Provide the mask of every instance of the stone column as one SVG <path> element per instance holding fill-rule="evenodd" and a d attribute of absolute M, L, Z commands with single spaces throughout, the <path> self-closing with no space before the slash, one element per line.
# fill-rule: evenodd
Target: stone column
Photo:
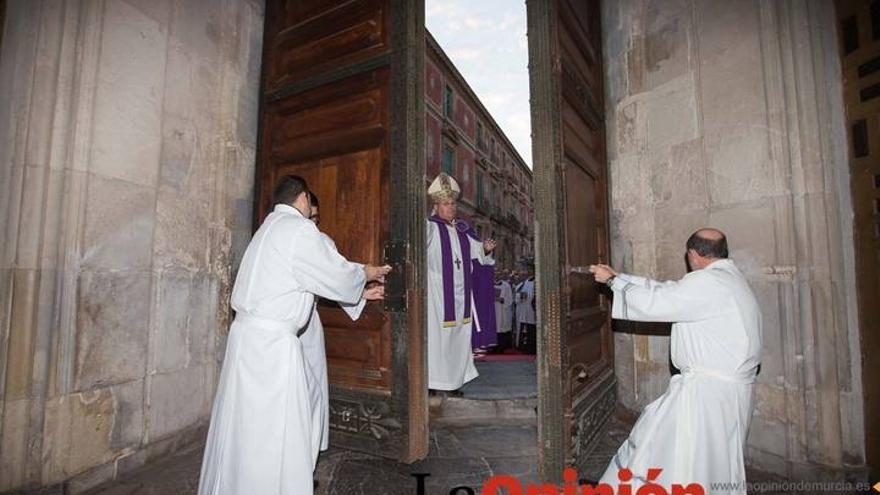
<path fill-rule="evenodd" d="M 764 356 L 747 450 L 748 461 L 762 469 L 798 479 L 860 476 L 864 465 L 863 416 L 855 307 L 851 223 L 839 64 L 832 3 L 819 0 L 695 2 L 679 0 L 653 2 L 626 1 L 604 3 L 608 147 L 612 181 L 613 261 L 625 270 L 665 279 L 682 277 L 684 244 L 688 234 L 703 226 L 717 226 L 729 235 L 733 258 L 746 274 L 761 303 L 764 317 Z M 665 391 L 668 380 L 668 337 L 618 334 L 615 341 L 621 401 L 636 411 Z"/>
<path fill-rule="evenodd" d="M 65 483 L 72 492 L 81 491 L 198 438 L 207 420 L 223 350 L 233 269 L 249 239 L 263 7 L 259 1 L 120 0 L 10 0 L 0 58 L 0 228 L 3 238 L 0 274 L 0 491 Z"/>

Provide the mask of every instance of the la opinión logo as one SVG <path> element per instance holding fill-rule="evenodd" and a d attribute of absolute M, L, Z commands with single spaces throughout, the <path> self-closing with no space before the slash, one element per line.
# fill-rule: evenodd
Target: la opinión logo
<path fill-rule="evenodd" d="M 620 482 L 617 486 L 601 483 L 595 485 L 579 484 L 577 471 L 567 467 L 563 472 L 563 485 L 559 486 L 551 483 L 533 484 L 524 484 L 514 476 L 506 475 L 495 475 L 488 479 L 482 486 L 481 495 L 705 495 L 705 489 L 701 484 L 693 483 L 684 486 L 680 484 L 673 484 L 668 491 L 666 487 L 654 482 L 659 478 L 662 468 L 652 468 L 647 471 L 645 483 L 634 491 L 630 483 L 634 477 L 632 471 L 626 468 L 618 470 L 618 478 Z M 416 495 L 427 495 L 425 481 L 430 473 L 411 473 L 416 478 L 417 488 Z M 448 495 L 477 495 L 473 488 L 465 486 L 459 486 L 451 489 Z"/>

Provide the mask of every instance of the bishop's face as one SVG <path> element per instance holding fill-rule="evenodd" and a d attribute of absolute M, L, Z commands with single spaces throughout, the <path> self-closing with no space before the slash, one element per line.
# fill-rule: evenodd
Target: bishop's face
<path fill-rule="evenodd" d="M 456 200 L 449 199 L 445 199 L 436 203 L 437 215 L 442 219 L 448 222 L 452 221 L 456 218 L 457 210 L 457 204 Z"/>

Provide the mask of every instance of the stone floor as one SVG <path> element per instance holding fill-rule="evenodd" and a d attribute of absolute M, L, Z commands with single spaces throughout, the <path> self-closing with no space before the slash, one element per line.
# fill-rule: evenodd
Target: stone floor
<path fill-rule="evenodd" d="M 416 495 L 417 473 L 429 474 L 424 479 L 427 495 L 444 495 L 458 487 L 467 487 L 480 494 L 482 483 L 495 474 L 510 474 L 525 483 L 537 481 L 537 433 L 535 409 L 537 392 L 533 362 L 499 363 L 478 363 L 481 377 L 466 387 L 464 397 L 447 398 L 435 397 L 431 400 L 431 427 L 429 456 L 424 460 L 409 466 L 368 454 L 331 448 L 321 455 L 316 473 L 317 495 Z M 187 495 L 196 493 L 203 446 L 196 445 L 173 456 L 135 471 L 125 478 L 91 491 L 88 495 Z M 598 479 L 629 432 L 632 418 L 623 419 L 615 417 L 604 427 L 599 444 L 588 457 L 585 471 L 579 474 L 585 479 Z M 780 480 L 749 470 L 749 482 L 770 483 Z M 776 491 L 766 487 L 749 493 L 807 493 L 792 491 Z M 462 489 L 455 492 L 459 495 L 472 493 Z"/>
<path fill-rule="evenodd" d="M 466 486 L 479 493 L 483 482 L 494 474 L 507 474 L 515 476 L 525 483 L 537 481 L 536 464 L 537 432 L 534 424 L 504 424 L 500 425 L 445 426 L 432 429 L 429 458 L 410 466 L 366 454 L 332 449 L 322 454 L 317 470 L 318 495 L 412 495 L 416 493 L 416 473 L 430 473 L 425 480 L 426 494 L 447 494 L 455 487 Z M 89 495 L 188 495 L 196 493 L 201 459 L 201 445 L 159 462 L 145 467 L 125 479 L 93 491 Z M 581 474 L 588 478 L 598 477 L 628 431 L 628 427 L 618 421 L 612 421 L 603 437 L 603 441 L 589 458 L 587 471 Z"/>
<path fill-rule="evenodd" d="M 474 362 L 480 375 L 461 389 L 465 398 L 476 399 L 504 399 L 537 398 L 537 382 L 536 363 L 532 361 L 506 361 Z"/>
<path fill-rule="evenodd" d="M 367 454 L 347 451 L 332 448 L 321 455 L 316 473 L 319 495 L 411 495 L 416 493 L 417 479 L 414 474 L 429 474 L 424 480 L 427 494 L 445 494 L 457 487 L 466 486 L 478 493 L 484 481 L 496 474 L 508 474 L 518 478 L 525 483 L 537 481 L 537 434 L 535 407 L 537 403 L 535 362 L 520 361 L 516 362 L 477 362 L 481 376 L 464 388 L 464 396 L 460 398 L 432 398 L 432 425 L 429 456 L 424 460 L 409 466 Z M 202 449 L 199 445 L 157 463 L 147 466 L 125 478 L 91 492 L 91 495 L 183 495 L 196 494 Z M 586 477 L 598 477 L 628 431 L 628 426 L 618 421 L 612 421 L 601 436 L 603 441 L 589 458 Z"/>

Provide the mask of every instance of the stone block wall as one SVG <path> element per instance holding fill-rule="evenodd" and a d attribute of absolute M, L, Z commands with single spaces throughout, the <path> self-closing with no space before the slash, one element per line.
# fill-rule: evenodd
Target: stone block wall
<path fill-rule="evenodd" d="M 798 479 L 850 475 L 864 467 L 864 422 L 854 290 L 851 202 L 849 197 L 847 155 L 833 2 L 821 1 L 752 1 L 625 0 L 603 3 L 608 158 L 611 173 L 612 261 L 623 270 L 662 279 L 677 279 L 684 275 L 685 240 L 697 228 L 714 225 L 728 234 L 733 257 L 746 274 L 761 303 L 764 320 L 764 355 L 748 444 L 748 462 L 762 469 Z M 663 392 L 669 380 L 669 337 L 617 333 L 615 337 L 616 368 L 623 405 L 636 412 Z"/>
<path fill-rule="evenodd" d="M 0 56 L 0 269 L 0 491 L 66 483 L 72 492 L 79 492 L 196 439 L 207 423 L 224 350 L 229 317 L 228 298 L 236 264 L 250 238 L 263 14 L 260 0 L 9 0 Z"/>

